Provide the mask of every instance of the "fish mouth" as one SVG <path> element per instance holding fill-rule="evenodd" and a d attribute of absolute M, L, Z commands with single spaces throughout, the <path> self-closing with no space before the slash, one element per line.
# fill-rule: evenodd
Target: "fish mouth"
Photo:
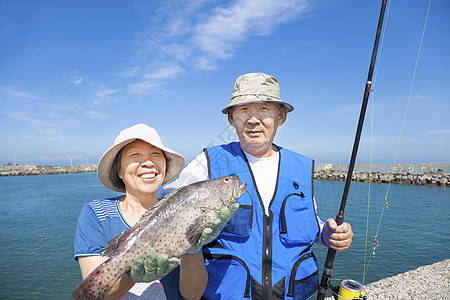
<path fill-rule="evenodd" d="M 232 202 L 236 202 L 242 195 L 246 190 L 247 186 L 247 184 L 245 182 L 241 184 L 239 184 L 239 178 L 233 192 L 234 197 L 234 201 Z"/>
<path fill-rule="evenodd" d="M 239 194 L 238 198 L 244 193 L 247 187 L 247 185 L 245 182 L 239 185 Z"/>

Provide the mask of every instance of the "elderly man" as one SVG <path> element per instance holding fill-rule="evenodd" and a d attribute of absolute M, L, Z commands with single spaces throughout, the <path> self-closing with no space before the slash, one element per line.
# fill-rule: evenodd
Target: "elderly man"
<path fill-rule="evenodd" d="M 236 81 L 230 103 L 221 111 L 228 116 L 228 122 L 234 127 L 239 138 L 239 142 L 207 148 L 200 154 L 183 170 L 178 179 L 167 187 L 168 190 L 202 180 L 235 174 L 248 185 L 247 191 L 239 200 L 239 209 L 215 241 L 202 248 L 209 279 L 203 298 L 208 299 L 309 299 L 318 288 L 318 262 L 310 249 L 315 241 L 339 251 L 347 249 L 351 244 L 353 235 L 350 224 L 346 223 L 338 226 L 333 219 L 329 219 L 324 223 L 317 217 L 313 192 L 313 160 L 273 144 L 277 129 L 286 121 L 287 114 L 293 110 L 292 105 L 280 99 L 279 82 L 272 76 L 262 73 L 251 73 L 240 76 Z"/>

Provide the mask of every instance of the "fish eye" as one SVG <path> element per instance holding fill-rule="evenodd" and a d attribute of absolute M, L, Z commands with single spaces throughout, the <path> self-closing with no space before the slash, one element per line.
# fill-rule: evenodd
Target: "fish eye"
<path fill-rule="evenodd" d="M 227 182 L 229 181 L 229 178 L 225 178 L 224 181 Z"/>

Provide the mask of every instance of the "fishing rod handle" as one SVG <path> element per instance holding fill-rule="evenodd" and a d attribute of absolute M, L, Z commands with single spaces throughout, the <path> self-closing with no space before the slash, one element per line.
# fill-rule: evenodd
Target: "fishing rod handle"
<path fill-rule="evenodd" d="M 331 277 L 334 263 L 334 259 L 337 251 L 331 248 L 328 248 L 327 256 L 323 271 L 318 293 L 317 296 L 317 300 L 322 300 L 325 298 L 328 287 L 328 282 Z M 337 216 L 336 216 L 335 220 L 338 226 L 342 224 L 343 224 L 344 218 L 343 213 L 341 210 Z"/>
<path fill-rule="evenodd" d="M 324 300 L 325 297 L 327 292 L 329 279 L 331 278 L 333 268 L 333 264 L 336 253 L 336 250 L 329 248 L 327 253 L 327 257 L 326 262 L 324 267 L 320 284 L 316 300 Z"/>

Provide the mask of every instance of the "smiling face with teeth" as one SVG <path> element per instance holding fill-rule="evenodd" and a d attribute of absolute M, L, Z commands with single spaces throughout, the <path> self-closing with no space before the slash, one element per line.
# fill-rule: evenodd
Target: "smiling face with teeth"
<path fill-rule="evenodd" d="M 146 202 L 150 200 L 158 201 L 156 193 L 164 180 L 166 169 L 166 160 L 162 151 L 162 150 L 142 140 L 138 139 L 128 144 L 123 148 L 120 161 L 120 168 L 119 177 L 124 181 L 127 197 L 131 196 Z"/>

